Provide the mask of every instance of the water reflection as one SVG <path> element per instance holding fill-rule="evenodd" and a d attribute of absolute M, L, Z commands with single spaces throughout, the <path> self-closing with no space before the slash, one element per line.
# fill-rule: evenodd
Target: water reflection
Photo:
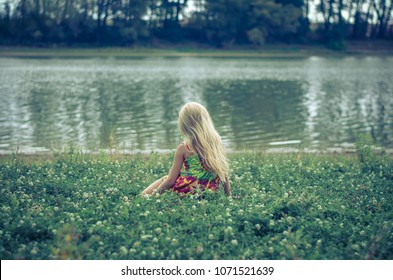
<path fill-rule="evenodd" d="M 255 149 L 265 147 L 271 142 L 276 141 L 285 141 L 295 139 L 302 139 L 305 124 L 305 120 L 302 113 L 305 109 L 302 100 L 303 93 L 302 88 L 302 83 L 297 81 L 255 80 L 244 81 L 240 80 L 230 81 L 214 80 L 206 83 L 203 94 L 208 110 L 212 112 L 213 118 L 220 131 L 221 127 L 223 137 L 230 139 L 231 148 L 235 150 L 250 149 Z"/>
<path fill-rule="evenodd" d="M 344 59 L 343 68 L 339 69 L 328 60 L 324 59 L 310 59 L 307 66 L 308 76 L 306 80 L 308 84 L 305 95 L 305 106 L 308 112 L 306 124 L 307 130 L 305 137 L 309 136 L 313 146 L 324 147 L 331 145 L 338 146 L 356 141 L 356 137 L 361 133 L 369 134 L 378 142 L 390 148 L 392 144 L 392 125 L 393 90 L 391 84 L 388 84 L 388 74 L 391 69 L 381 69 L 377 58 L 370 60 L 375 67 L 368 68 L 361 64 L 359 59 L 349 59 Z"/>
<path fill-rule="evenodd" d="M 112 147 L 133 151 L 174 149 L 181 139 L 176 124 L 179 109 L 186 101 L 197 101 L 206 105 L 226 145 L 232 150 L 257 149 L 280 143 L 306 147 L 321 147 L 344 146 L 354 142 L 358 133 L 368 133 L 386 147 L 393 147 L 393 86 L 390 81 L 393 70 L 393 58 L 324 58 L 313 57 L 305 59 L 271 59 L 143 58 L 123 60 L 117 59 L 0 59 L 0 152 L 13 151 L 18 147 L 29 150 L 59 149 L 66 145 L 75 145 L 88 149 Z"/>

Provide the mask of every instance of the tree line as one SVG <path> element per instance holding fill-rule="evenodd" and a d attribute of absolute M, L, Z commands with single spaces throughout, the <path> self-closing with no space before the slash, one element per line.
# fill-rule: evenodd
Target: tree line
<path fill-rule="evenodd" d="M 182 42 L 192 42 L 220 47 L 236 45 L 261 45 L 274 42 L 293 43 L 324 43 L 334 48 L 340 48 L 344 40 L 357 39 L 393 39 L 393 0 L 387 0 L 19 0 L 18 0 L 3 0 L 0 9 L 0 45 L 33 45 L 44 46 L 55 45 L 109 45 L 126 46 L 151 44 L 157 41 L 177 43 Z"/>

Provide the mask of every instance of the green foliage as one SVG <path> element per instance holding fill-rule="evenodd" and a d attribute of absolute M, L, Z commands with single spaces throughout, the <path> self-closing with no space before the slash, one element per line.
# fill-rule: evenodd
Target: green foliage
<path fill-rule="evenodd" d="M 356 153 L 362 167 L 363 172 L 384 172 L 384 166 L 390 161 L 385 154 L 383 148 L 377 146 L 377 145 L 370 135 L 359 135 L 357 139 L 356 146 Z"/>
<path fill-rule="evenodd" d="M 279 4 L 272 0 L 267 1 L 255 0 L 246 2 L 237 0 L 223 1 L 206 1 L 206 9 L 211 18 L 206 24 L 206 29 L 209 34 L 208 38 L 212 41 L 223 44 L 243 43 L 251 43 L 257 45 L 263 45 L 267 40 L 282 39 L 289 34 L 295 34 L 299 25 L 299 21 L 302 15 L 301 9 L 292 5 L 285 5 Z"/>
<path fill-rule="evenodd" d="M 346 36 L 344 33 L 345 27 L 336 25 L 328 32 L 323 31 L 326 34 L 324 34 L 326 42 L 326 46 L 332 50 L 341 51 L 346 49 L 346 45 L 345 40 Z"/>
<path fill-rule="evenodd" d="M 352 38 L 361 39 L 372 38 L 392 38 L 388 22 L 393 8 L 386 0 L 375 3 L 363 3 L 363 1 L 320 1 L 312 4 L 311 0 L 197 0 L 192 1 L 182 0 L 64 0 L 50 1 L 6 0 L 0 8 L 0 44 L 15 45 L 53 46 L 60 45 L 115 45 L 126 46 L 151 43 L 157 40 L 175 43 L 193 41 L 205 45 L 207 41 L 212 45 L 225 46 L 236 44 L 251 44 L 259 46 L 267 42 L 305 42 L 312 40 L 325 43 L 330 49 L 341 50 L 345 48 L 344 40 Z M 315 32 L 309 28 L 311 20 L 319 31 Z M 309 12 L 311 4 L 317 6 L 316 12 Z M 323 20 L 321 24 L 314 21 L 316 17 Z M 322 38 L 315 38 L 317 34 Z M 372 18 L 377 14 L 377 19 Z"/>
<path fill-rule="evenodd" d="M 336 51 L 340 51 L 345 50 L 346 46 L 345 45 L 345 41 L 342 39 L 337 40 L 329 39 L 327 46 L 328 48 Z"/>
<path fill-rule="evenodd" d="M 139 193 L 154 180 L 166 174 L 170 167 L 172 156 L 159 154 L 137 155 L 126 157 L 115 154 L 94 156 L 77 153 L 58 154 L 52 159 L 29 162 L 27 158 L 16 155 L 0 161 L 1 210 L 0 215 L 0 259 L 393 259 L 393 200 L 392 159 L 378 160 L 378 170 L 364 170 L 364 163 L 371 167 L 376 160 L 365 144 L 359 144 L 358 157 L 330 156 L 299 154 L 288 155 L 248 154 L 230 154 L 232 198 L 226 197 L 222 190 L 183 198 L 169 191 L 159 197 L 142 198 Z"/>
<path fill-rule="evenodd" d="M 248 40 L 253 44 L 258 45 L 264 45 L 265 43 L 265 36 L 263 32 L 259 29 L 258 28 L 254 28 L 250 30 L 247 33 Z"/>

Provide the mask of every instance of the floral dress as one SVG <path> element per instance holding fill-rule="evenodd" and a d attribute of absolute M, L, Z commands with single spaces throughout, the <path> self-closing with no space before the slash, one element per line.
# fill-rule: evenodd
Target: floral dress
<path fill-rule="evenodd" d="M 183 165 L 180 174 L 175 183 L 171 188 L 171 190 L 177 192 L 182 195 L 194 194 L 198 188 L 202 191 L 209 189 L 213 191 L 216 191 L 220 183 L 219 177 L 214 173 L 205 169 L 199 159 L 198 154 L 192 154 L 183 161 Z"/>

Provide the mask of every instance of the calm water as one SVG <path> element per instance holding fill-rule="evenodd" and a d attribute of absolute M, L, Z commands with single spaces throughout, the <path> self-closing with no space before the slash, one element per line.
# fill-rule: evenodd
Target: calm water
<path fill-rule="evenodd" d="M 313 57 L 298 59 L 212 58 L 163 58 L 111 59 L 90 58 L 82 59 L 16 59 L 0 58 L 0 152 L 20 151 L 45 151 L 71 145 L 96 150 L 110 146 L 115 146 L 128 151 L 159 151 L 175 148 L 181 139 L 177 129 L 177 116 L 179 108 L 187 101 L 203 102 L 211 114 L 217 128 L 229 150 L 290 147 L 325 148 L 350 147 L 360 133 L 370 134 L 387 148 L 393 148 L 393 57 L 355 57 L 331 58 Z"/>

